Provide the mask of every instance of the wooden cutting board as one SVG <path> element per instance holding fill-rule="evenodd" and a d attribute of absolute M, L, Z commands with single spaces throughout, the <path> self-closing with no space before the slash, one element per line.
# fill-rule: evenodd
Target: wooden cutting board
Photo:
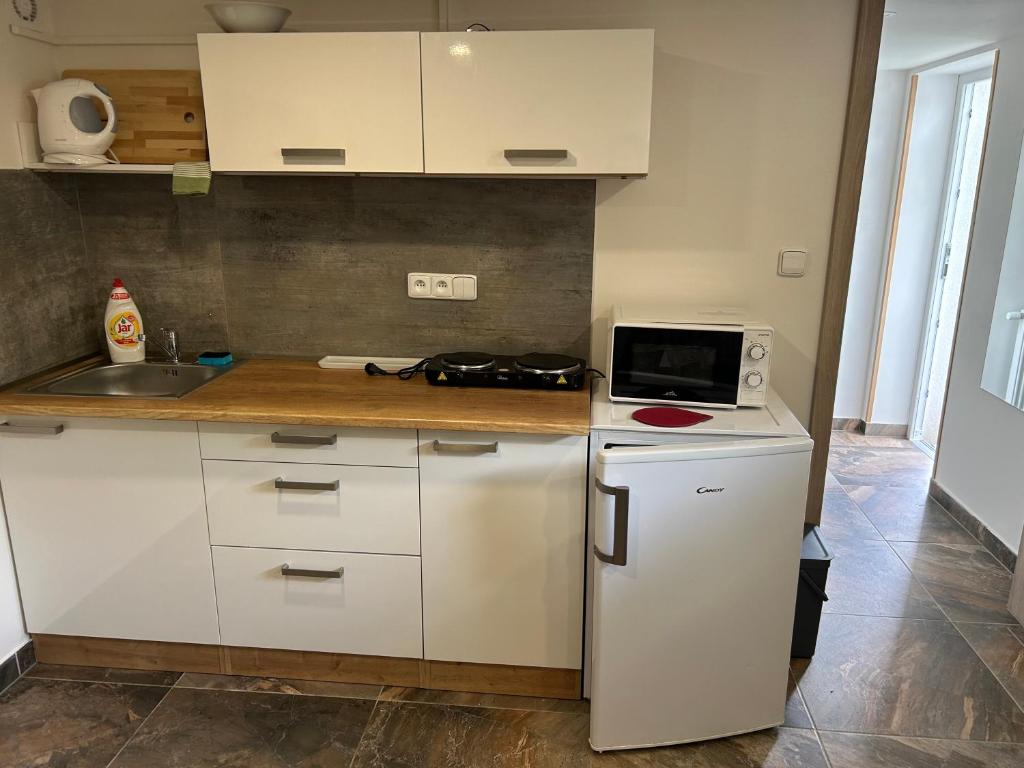
<path fill-rule="evenodd" d="M 122 163 L 170 164 L 179 161 L 208 159 L 205 121 L 200 74 L 197 70 L 160 70 L 73 69 L 64 71 L 63 78 L 82 78 L 102 85 L 110 94 L 118 113 L 118 130 L 112 148 Z"/>

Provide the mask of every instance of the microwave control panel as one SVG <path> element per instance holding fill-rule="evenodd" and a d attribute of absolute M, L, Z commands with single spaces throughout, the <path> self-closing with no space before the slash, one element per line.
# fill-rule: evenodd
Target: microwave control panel
<path fill-rule="evenodd" d="M 773 330 L 768 327 L 745 326 L 740 372 L 740 386 L 738 397 L 738 406 L 763 406 L 766 402 L 772 352 Z"/>

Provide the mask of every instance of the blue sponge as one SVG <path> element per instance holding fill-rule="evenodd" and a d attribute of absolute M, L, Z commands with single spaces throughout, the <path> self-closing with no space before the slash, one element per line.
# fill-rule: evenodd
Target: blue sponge
<path fill-rule="evenodd" d="M 215 352 L 207 351 L 198 356 L 197 363 L 201 365 L 220 366 L 229 365 L 233 363 L 233 358 L 231 353 L 226 351 L 219 351 Z"/>

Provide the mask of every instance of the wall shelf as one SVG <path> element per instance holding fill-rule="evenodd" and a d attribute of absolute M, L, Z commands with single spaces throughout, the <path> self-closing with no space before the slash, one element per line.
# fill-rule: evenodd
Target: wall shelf
<path fill-rule="evenodd" d="M 87 166 L 48 164 L 40 162 L 35 162 L 24 165 L 28 169 L 39 172 L 56 172 L 106 174 L 171 174 L 174 166 L 167 164 L 128 164 L 128 163 Z"/>

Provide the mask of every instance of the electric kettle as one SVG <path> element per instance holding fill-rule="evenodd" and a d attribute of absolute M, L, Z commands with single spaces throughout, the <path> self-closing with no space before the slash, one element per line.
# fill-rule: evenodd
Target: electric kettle
<path fill-rule="evenodd" d="M 104 156 L 114 140 L 117 128 L 116 108 L 109 95 L 103 88 L 88 80 L 73 78 L 51 82 L 31 92 L 37 104 L 39 138 L 44 162 L 81 165 L 94 165 L 117 161 Z M 102 103 L 107 114 L 105 125 L 92 99 L 94 97 Z"/>

